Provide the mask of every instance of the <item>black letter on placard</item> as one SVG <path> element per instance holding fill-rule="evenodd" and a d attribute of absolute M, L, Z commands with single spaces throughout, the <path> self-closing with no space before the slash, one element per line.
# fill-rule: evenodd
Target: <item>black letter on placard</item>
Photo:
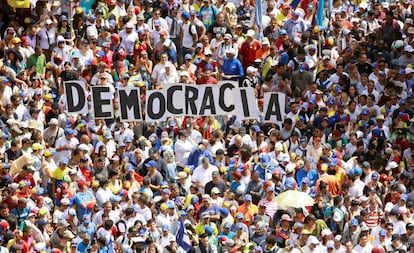
<path fill-rule="evenodd" d="M 172 101 L 173 101 L 173 96 L 175 91 L 179 90 L 182 91 L 182 86 L 177 85 L 175 86 L 171 86 L 171 87 L 167 89 L 167 102 L 168 100 L 167 106 L 167 110 L 172 114 L 183 114 L 183 109 L 179 109 L 175 108 Z"/>
<path fill-rule="evenodd" d="M 131 89 L 129 95 L 127 94 L 127 90 L 123 90 L 119 90 L 119 99 L 121 115 L 121 119 L 124 120 L 129 120 L 128 115 L 128 110 L 133 107 L 134 113 L 134 121 L 141 120 L 140 99 L 139 90 L 135 89 Z"/>
<path fill-rule="evenodd" d="M 268 106 L 266 109 L 266 113 L 264 119 L 265 120 L 270 120 L 270 117 L 275 114 L 277 121 L 282 121 L 281 113 L 280 111 L 278 94 L 271 94 L 269 98 L 269 101 Z"/>
<path fill-rule="evenodd" d="M 163 94 L 159 92 L 155 92 L 149 95 L 147 102 L 147 109 L 146 113 L 149 117 L 150 119 L 155 120 L 161 119 L 165 113 L 165 99 Z M 154 112 L 154 100 L 157 99 L 159 100 L 159 110 L 158 112 Z"/>
<path fill-rule="evenodd" d="M 249 106 L 249 102 L 247 100 L 247 96 L 246 91 L 245 89 L 241 89 L 240 92 L 243 109 L 244 115 L 247 118 L 251 117 L 250 116 Z"/>
<path fill-rule="evenodd" d="M 64 82 L 66 94 L 68 112 L 71 113 L 71 112 L 75 112 L 75 113 L 80 111 L 84 108 L 86 101 L 86 95 L 83 87 L 77 83 L 75 82 Z M 78 97 L 78 104 L 74 106 L 74 97 Z M 72 88 L 75 88 L 77 94 L 74 94 Z"/>
<path fill-rule="evenodd" d="M 222 85 L 221 84 L 219 95 L 219 105 L 221 109 L 225 112 L 232 112 L 235 108 L 235 106 L 233 105 L 227 106 L 225 103 L 225 93 L 226 89 L 232 89 L 235 87 L 230 83 L 226 83 Z"/>
<path fill-rule="evenodd" d="M 205 90 L 202 102 L 200 107 L 200 111 L 199 115 L 204 115 L 206 110 L 210 110 L 212 115 L 214 115 L 216 114 L 216 110 L 214 102 L 213 92 L 212 87 L 206 87 Z"/>
<path fill-rule="evenodd" d="M 196 87 L 190 86 L 184 86 L 186 87 L 185 91 L 186 107 L 186 114 L 189 115 L 197 116 L 197 109 L 195 101 L 197 100 L 198 96 L 198 90 Z M 189 106 L 191 110 L 191 114 L 189 111 Z"/>
<path fill-rule="evenodd" d="M 109 87 L 101 86 L 96 86 L 92 88 L 94 109 L 95 114 L 95 118 L 109 118 L 112 116 L 112 112 L 108 111 L 104 112 L 102 106 L 105 105 L 111 105 L 111 99 L 103 99 L 101 95 L 101 93 L 110 93 L 110 91 Z"/>

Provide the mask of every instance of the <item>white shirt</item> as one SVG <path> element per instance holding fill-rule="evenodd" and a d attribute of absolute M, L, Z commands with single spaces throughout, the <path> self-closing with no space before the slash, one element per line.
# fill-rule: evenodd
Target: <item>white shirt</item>
<path fill-rule="evenodd" d="M 168 32 L 168 24 L 165 19 L 160 17 L 159 19 L 161 23 L 160 28 L 161 26 L 161 30 L 167 30 Z M 154 22 L 153 18 L 150 18 L 147 23 L 150 29 L 150 31 L 153 31 L 154 29 Z"/>
<path fill-rule="evenodd" d="M 197 33 L 196 26 L 192 24 L 190 28 L 189 29 L 190 23 L 190 22 L 186 23 L 183 23 L 182 25 L 183 39 L 182 43 L 183 47 L 188 48 L 192 48 L 194 40 L 193 39 L 193 34 L 195 34 Z M 190 31 L 191 29 L 191 33 L 190 35 Z"/>
<path fill-rule="evenodd" d="M 354 249 L 356 252 L 363 253 L 371 253 L 373 246 L 370 244 L 368 244 L 364 247 L 360 247 L 362 246 L 358 244 L 358 245 L 354 247 Z"/>
<path fill-rule="evenodd" d="M 46 28 L 44 27 L 39 31 L 38 35 L 40 39 L 40 47 L 43 49 L 49 49 L 50 45 L 55 43 L 56 37 L 56 30 L 53 26 L 50 30 L 46 30 Z"/>
<path fill-rule="evenodd" d="M 189 141 L 185 140 L 185 141 L 178 139 L 175 144 L 174 149 L 175 147 L 175 153 L 176 161 L 179 166 L 184 167 L 187 165 L 188 158 L 193 148 L 193 147 Z"/>
<path fill-rule="evenodd" d="M 128 33 L 124 30 L 122 30 L 119 34 L 119 35 L 122 40 L 122 44 L 126 49 L 126 51 L 128 55 L 132 55 L 133 53 L 135 43 L 138 39 L 138 34 L 134 31 L 130 31 L 132 32 Z"/>
<path fill-rule="evenodd" d="M 59 148 L 64 146 L 68 144 L 69 148 L 68 150 L 63 150 L 59 152 L 58 151 L 54 157 L 55 162 L 58 163 L 64 158 L 70 158 L 71 156 L 72 149 L 76 147 L 79 143 L 78 139 L 77 139 L 74 137 L 73 137 L 69 140 L 67 140 L 65 136 L 63 136 L 56 141 L 56 148 Z"/>
<path fill-rule="evenodd" d="M 210 166 L 206 169 L 202 166 L 204 165 L 199 165 L 193 172 L 192 177 L 192 181 L 194 182 L 198 182 L 199 185 L 205 186 L 208 182 L 212 180 L 212 174 L 214 171 L 218 171 L 218 169 L 217 167 L 213 165 L 208 165 Z M 204 195 L 204 189 L 200 189 L 200 190 Z"/>
<path fill-rule="evenodd" d="M 103 204 L 108 201 L 109 201 L 112 194 L 108 186 L 106 190 L 101 187 L 97 190 L 96 195 L 96 197 L 97 203 L 100 208 L 103 208 Z"/>

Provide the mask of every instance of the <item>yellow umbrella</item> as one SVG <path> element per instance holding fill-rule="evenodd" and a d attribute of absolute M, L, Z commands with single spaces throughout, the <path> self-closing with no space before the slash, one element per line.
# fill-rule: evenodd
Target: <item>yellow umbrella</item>
<path fill-rule="evenodd" d="M 280 207 L 289 207 L 298 208 L 302 207 L 313 206 L 314 202 L 314 199 L 307 194 L 303 192 L 295 190 L 289 190 L 280 194 L 273 199 L 273 201 L 277 203 Z"/>

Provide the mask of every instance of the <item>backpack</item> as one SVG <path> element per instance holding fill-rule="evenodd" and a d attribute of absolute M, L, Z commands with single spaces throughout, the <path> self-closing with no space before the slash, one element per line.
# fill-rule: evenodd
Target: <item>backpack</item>
<path fill-rule="evenodd" d="M 124 226 L 126 231 L 127 231 L 127 226 L 126 222 L 122 219 L 118 221 L 115 226 L 116 226 L 117 233 L 116 238 L 117 238 L 122 235 L 121 234 L 119 227 L 119 225 L 121 222 Z M 126 232 L 124 233 L 126 234 Z"/>
<path fill-rule="evenodd" d="M 201 35 L 202 34 L 200 26 L 197 26 L 195 23 L 191 22 L 188 27 L 188 32 L 190 35 L 194 35 L 192 31 L 191 30 L 194 25 L 196 29 L 196 33 L 199 39 Z"/>

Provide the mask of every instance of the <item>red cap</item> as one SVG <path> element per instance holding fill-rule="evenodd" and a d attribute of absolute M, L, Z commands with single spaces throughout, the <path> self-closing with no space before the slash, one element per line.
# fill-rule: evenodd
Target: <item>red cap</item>
<path fill-rule="evenodd" d="M 319 142 L 321 141 L 321 138 L 319 137 L 314 137 L 313 140 Z"/>
<path fill-rule="evenodd" d="M 384 182 L 385 181 L 389 181 L 392 179 L 390 177 L 385 174 L 381 174 L 380 177 L 380 181 Z"/>
<path fill-rule="evenodd" d="M 87 207 L 89 210 L 93 210 L 95 208 L 95 204 L 93 203 L 89 203 L 87 206 Z"/>
<path fill-rule="evenodd" d="M 375 247 L 377 248 L 373 248 L 371 252 L 374 253 L 385 253 L 385 251 L 383 247 Z"/>
<path fill-rule="evenodd" d="M 82 180 L 80 181 L 78 181 L 78 186 L 81 187 L 86 186 L 86 182 Z"/>
<path fill-rule="evenodd" d="M 134 9 L 135 13 L 135 15 L 138 15 L 140 13 L 140 9 L 137 5 Z"/>
<path fill-rule="evenodd" d="M 111 35 L 111 40 L 115 40 L 119 41 L 120 39 L 118 34 L 115 33 Z"/>
<path fill-rule="evenodd" d="M 282 4 L 281 7 L 283 9 L 290 9 L 291 8 L 289 4 Z"/>
<path fill-rule="evenodd" d="M 333 130 L 332 134 L 334 135 L 332 136 L 339 137 L 341 136 L 341 132 L 339 130 L 335 129 L 336 130 Z"/>
<path fill-rule="evenodd" d="M 21 36 L 21 40 L 23 44 L 24 45 L 30 45 L 29 41 L 28 40 L 27 36 L 23 36 L 22 38 Z"/>
<path fill-rule="evenodd" d="M 158 33 L 162 36 L 167 36 L 168 34 L 166 30 L 162 30 Z"/>
<path fill-rule="evenodd" d="M 0 222 L 0 226 L 2 227 L 3 231 L 7 229 L 9 227 L 9 223 L 5 220 L 4 220 Z"/>
<path fill-rule="evenodd" d="M 52 253 L 62 253 L 62 251 L 61 250 L 57 248 L 53 248 L 51 252 Z"/>

